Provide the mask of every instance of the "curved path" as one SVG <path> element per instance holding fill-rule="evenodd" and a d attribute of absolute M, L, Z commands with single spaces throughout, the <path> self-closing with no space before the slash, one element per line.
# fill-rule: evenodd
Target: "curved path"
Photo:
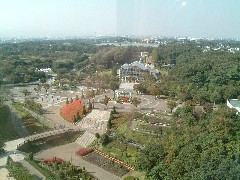
<path fill-rule="evenodd" d="M 5 152 L 7 152 L 0 156 L 0 166 L 4 166 L 5 165 L 7 161 L 7 157 L 10 156 L 13 160 L 18 162 L 19 161 L 23 160 L 25 156 L 25 154 L 17 150 L 18 147 L 24 144 L 29 141 L 32 141 L 47 137 L 54 135 L 61 134 L 70 130 L 72 130 L 68 128 L 64 128 L 66 129 L 62 129 L 50 131 L 42 133 L 29 136 L 11 141 L 6 142 L 4 148 Z"/>

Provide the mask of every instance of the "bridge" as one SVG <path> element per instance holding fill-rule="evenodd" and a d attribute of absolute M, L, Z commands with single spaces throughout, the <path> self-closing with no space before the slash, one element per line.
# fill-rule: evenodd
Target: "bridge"
<path fill-rule="evenodd" d="M 72 129 L 68 128 L 64 128 L 62 129 L 54 130 L 41 133 L 32 135 L 22 138 L 11 141 L 6 142 L 4 148 L 5 151 L 12 151 L 16 150 L 28 142 L 34 141 L 37 140 L 48 137 L 55 135 L 62 134 L 66 132 L 73 131 L 77 131 L 80 129 Z"/>

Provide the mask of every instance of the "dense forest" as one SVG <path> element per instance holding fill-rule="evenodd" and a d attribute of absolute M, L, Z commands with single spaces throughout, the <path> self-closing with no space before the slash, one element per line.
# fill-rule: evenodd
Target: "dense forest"
<path fill-rule="evenodd" d="M 225 107 L 221 107 L 216 111 L 208 111 L 205 113 L 201 114 L 201 117 L 194 116 L 193 109 L 191 106 L 187 106 L 177 111 L 174 115 L 174 124 L 171 129 L 167 132 L 158 140 L 153 141 L 144 148 L 137 162 L 138 169 L 146 171 L 146 176 L 150 179 L 156 180 L 157 179 L 211 179 L 240 179 L 240 145 L 239 147 L 240 117 L 236 113 L 236 111 Z"/>
<path fill-rule="evenodd" d="M 173 64 L 173 67 L 167 67 L 168 75 L 155 85 L 160 93 L 174 97 L 178 97 L 182 101 L 190 100 L 196 103 L 202 103 L 207 102 L 214 103 L 225 103 L 227 99 L 239 97 L 240 93 L 239 84 L 240 86 L 240 52 L 233 53 L 225 51 L 213 51 L 203 52 L 202 48 L 196 44 L 172 44 L 165 46 L 160 46 L 152 51 L 152 56 L 154 57 L 155 63 L 160 69 L 165 64 Z"/>
<path fill-rule="evenodd" d="M 48 78 L 43 72 L 36 71 L 36 68 L 52 68 L 54 73 L 58 74 L 58 79 L 65 78 L 72 82 L 78 82 L 82 80 L 91 73 L 95 73 L 97 71 L 101 71 L 122 65 L 122 64 L 131 62 L 140 58 L 136 54 L 142 51 L 151 51 L 151 47 L 116 47 L 107 45 L 105 46 L 97 46 L 90 41 L 80 40 L 72 41 L 74 40 L 68 40 L 64 41 L 42 41 L 17 43 L 13 44 L 12 43 L 0 44 L 0 78 L 10 83 L 26 83 Z"/>
<path fill-rule="evenodd" d="M 152 55 L 157 66 L 162 69 L 169 72 L 157 82 L 149 87 L 144 82 L 138 86 L 147 92 L 154 95 L 163 94 L 170 98 L 185 102 L 185 106 L 174 113 L 172 127 L 157 140 L 153 141 L 144 148 L 137 162 L 138 169 L 146 172 L 146 176 L 150 179 L 234 179 L 240 179 L 240 148 L 239 144 L 240 126 L 240 116 L 236 114 L 236 110 L 230 109 L 225 106 L 226 100 L 232 98 L 240 98 L 240 52 L 232 53 L 225 51 L 217 51 L 213 50 L 205 52 L 199 44 L 176 44 L 176 43 L 158 47 L 152 50 Z M 203 111 L 196 110 L 195 105 L 198 104 L 203 105 Z M 219 104 L 213 111 L 214 103 Z M 173 64 L 170 66 L 165 66 L 168 64 Z"/>

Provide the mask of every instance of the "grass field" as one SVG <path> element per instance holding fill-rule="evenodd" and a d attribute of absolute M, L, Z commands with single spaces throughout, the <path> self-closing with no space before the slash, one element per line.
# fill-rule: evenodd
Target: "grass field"
<path fill-rule="evenodd" d="M 16 130 L 14 128 L 11 121 L 10 109 L 9 108 L 7 105 L 0 104 L 0 140 L 2 140 L 4 142 L 15 139 L 19 137 Z"/>
<path fill-rule="evenodd" d="M 143 134 L 139 132 L 133 132 L 133 131 L 129 129 L 128 125 L 128 121 L 126 121 L 118 127 L 116 131 L 116 133 L 124 135 L 125 138 L 133 141 L 143 145 L 148 143 L 150 140 L 151 142 L 152 136 L 147 134 Z"/>

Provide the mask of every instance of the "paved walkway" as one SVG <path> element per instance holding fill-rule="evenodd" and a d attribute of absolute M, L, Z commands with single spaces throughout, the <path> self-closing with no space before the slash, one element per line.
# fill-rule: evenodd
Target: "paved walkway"
<path fill-rule="evenodd" d="M 11 115 L 11 119 L 12 123 L 16 130 L 19 136 L 25 136 L 29 135 L 28 131 L 27 131 L 26 127 L 25 127 L 21 117 L 18 113 L 16 109 L 12 106 L 12 102 L 10 101 L 6 101 L 5 103 L 10 109 Z"/>
<path fill-rule="evenodd" d="M 75 141 L 76 143 L 83 147 L 87 147 L 89 145 L 96 139 L 95 135 L 87 131 Z"/>
<path fill-rule="evenodd" d="M 29 172 L 36 180 L 45 180 L 46 179 L 45 176 L 44 176 L 37 170 L 26 161 L 25 160 L 21 160 L 20 162 Z"/>
<path fill-rule="evenodd" d="M 9 177 L 9 171 L 5 168 L 0 168 L 0 176 L 1 178 L 0 179 L 3 180 L 15 180 L 15 178 L 11 177 Z"/>
<path fill-rule="evenodd" d="M 25 156 L 24 155 L 24 154 L 19 151 L 17 151 L 18 146 L 22 144 L 24 144 L 24 142 L 31 141 L 43 138 L 54 135 L 63 133 L 68 131 L 70 129 L 67 128 L 63 129 L 62 129 L 51 131 L 46 132 L 29 136 L 27 137 L 18 139 L 11 141 L 5 143 L 4 150 L 7 152 L 0 156 L 0 166 L 4 166 L 6 164 L 7 160 L 7 156 L 10 156 L 13 160 L 17 162 L 23 160 Z"/>
<path fill-rule="evenodd" d="M 66 161 L 72 161 L 73 166 L 74 165 L 83 167 L 84 166 L 86 168 L 87 172 L 91 173 L 91 174 L 101 180 L 121 180 L 121 178 L 110 173 L 111 172 L 105 171 L 105 170 L 82 159 L 74 153 L 82 147 L 76 143 L 71 143 L 69 144 L 60 146 L 52 148 L 49 149 L 41 152 L 34 156 L 39 159 L 46 159 L 55 157 L 59 157 L 64 159 Z"/>
<path fill-rule="evenodd" d="M 90 112 L 90 113 L 77 123 L 77 126 L 83 129 L 89 130 L 93 130 L 96 132 L 94 133 L 98 133 L 102 134 L 106 132 L 107 128 L 107 123 L 109 119 L 110 115 L 110 112 L 108 111 L 102 111 L 94 109 Z"/>

